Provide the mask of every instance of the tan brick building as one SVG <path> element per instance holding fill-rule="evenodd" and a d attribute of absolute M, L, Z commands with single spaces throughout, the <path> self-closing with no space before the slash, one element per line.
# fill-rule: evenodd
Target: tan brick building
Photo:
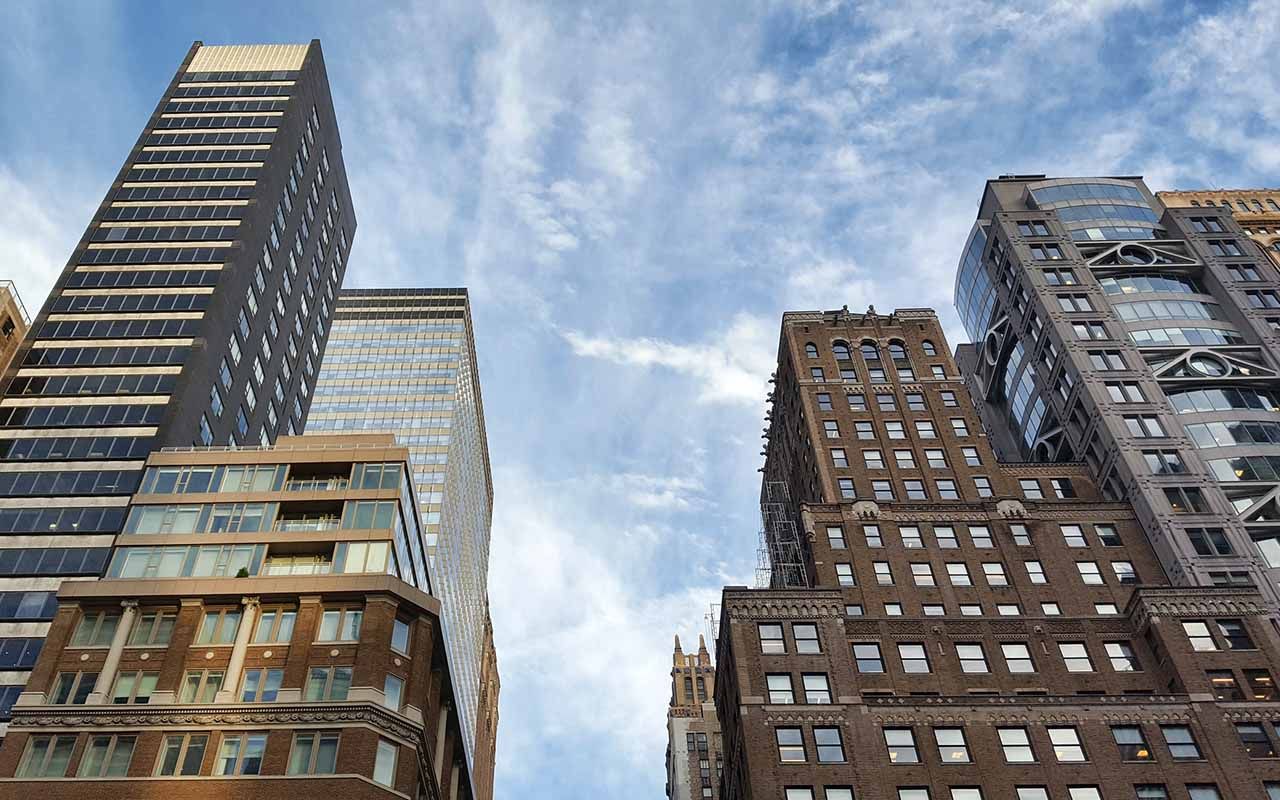
<path fill-rule="evenodd" d="M 1266 253 L 1274 265 L 1280 268 L 1280 189 L 1243 189 L 1239 190 L 1194 190 L 1157 192 L 1156 197 L 1167 207 L 1217 207 L 1227 209 L 1244 230 Z"/>
<path fill-rule="evenodd" d="M 1172 587 L 1129 504 L 1103 500 L 1083 463 L 997 463 L 933 311 L 906 308 L 887 315 L 844 311 L 784 314 L 767 438 L 762 498 L 771 571 L 769 589 L 726 588 L 717 647 L 716 705 L 723 734 L 725 800 L 1160 800 L 1271 800 L 1280 796 L 1275 676 L 1280 668 L 1280 638 L 1263 598 L 1253 587 Z"/>
<path fill-rule="evenodd" d="M 723 763 L 720 731 L 714 703 L 715 671 L 704 638 L 700 635 L 697 653 L 684 654 L 679 637 L 675 637 L 671 674 L 672 691 L 668 714 L 668 731 L 666 796 L 671 800 L 697 800 L 720 797 L 719 788 Z"/>
<path fill-rule="evenodd" d="M 31 322 L 30 318 L 14 284 L 10 281 L 0 281 L 0 376 L 6 371 L 24 338 Z"/>
<path fill-rule="evenodd" d="M 103 798 L 157 796 L 250 798 L 343 797 L 469 800 L 473 798 L 442 635 L 439 601 L 431 595 L 407 463 L 409 453 L 388 434 L 281 437 L 276 447 L 243 449 L 168 449 L 151 454 L 103 581 L 64 583 L 44 649 L 18 702 L 0 754 L 0 796 L 38 793 L 47 798 Z"/>

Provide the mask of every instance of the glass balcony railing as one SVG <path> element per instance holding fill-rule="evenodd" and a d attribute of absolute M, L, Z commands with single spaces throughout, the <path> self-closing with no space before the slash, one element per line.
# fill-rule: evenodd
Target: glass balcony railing
<path fill-rule="evenodd" d="M 291 479 L 286 481 L 284 487 L 285 491 L 296 492 L 323 491 L 345 490 L 351 485 L 348 477 L 333 477 L 331 478 Z"/>
<path fill-rule="evenodd" d="M 340 518 L 336 516 L 324 516 L 320 517 L 282 518 L 276 520 L 273 530 L 284 532 L 302 532 L 336 530 L 340 525 Z"/>

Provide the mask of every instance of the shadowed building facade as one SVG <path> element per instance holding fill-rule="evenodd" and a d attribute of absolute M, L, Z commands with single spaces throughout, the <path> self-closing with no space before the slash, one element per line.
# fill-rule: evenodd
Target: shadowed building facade
<path fill-rule="evenodd" d="M 355 228 L 336 121 L 320 44 L 190 47 L 1 380 L 0 401 L 0 721 L 24 684 L 57 608 L 56 591 L 63 580 L 93 578 L 101 572 L 148 453 L 159 446 L 263 445 L 302 429 Z"/>
<path fill-rule="evenodd" d="M 676 635 L 671 672 L 672 692 L 667 716 L 668 742 L 666 754 L 667 770 L 666 793 L 668 800 L 697 800 L 721 797 L 718 790 L 723 766 L 720 732 L 714 704 L 715 670 L 704 640 L 700 634 L 697 653 L 685 654 Z"/>
<path fill-rule="evenodd" d="M 1200 800 L 1280 798 L 1275 677 L 1280 666 L 1280 641 L 1264 598 L 1255 587 L 1172 587 L 1134 509 L 1099 492 L 1085 463 L 1000 463 L 932 310 L 902 308 L 890 314 L 837 312 L 785 313 L 768 419 L 762 500 L 770 571 L 758 589 L 727 587 L 720 612 L 715 699 L 723 739 L 724 767 L 721 796 L 727 800 L 1095 800 L 1126 798 Z"/>
<path fill-rule="evenodd" d="M 1280 601 L 1280 416 L 1280 277 L 1227 205 L 1167 207 L 1137 178 L 1057 178 L 1009 176 L 987 182 L 976 222 L 962 256 L 956 284 L 956 304 L 973 345 L 961 345 L 957 357 L 997 451 L 1010 460 L 1083 460 L 1107 499 L 1129 498 L 1173 584 L 1212 586 L 1257 585 L 1274 608 Z"/>
<path fill-rule="evenodd" d="M 473 800 L 437 599 L 430 592 L 407 451 L 387 435 L 282 437 L 268 448 L 167 448 L 151 454 L 103 580 L 64 584 L 47 643 L 18 702 L 0 756 L 0 786 L 13 795 L 36 792 L 51 798 L 105 798 L 150 796 L 276 798 L 333 797 Z"/>
<path fill-rule="evenodd" d="M 328 349 L 320 371 L 307 431 L 312 432 L 386 431 L 408 448 L 423 524 L 422 533 L 431 568 L 434 592 L 440 599 L 468 757 L 478 775 L 477 792 L 484 798 L 496 743 L 498 677 L 488 605 L 487 582 L 493 488 L 467 289 L 406 288 L 402 289 L 345 289 L 339 294 Z M 478 743 L 483 744 L 488 766 L 475 765 Z"/>

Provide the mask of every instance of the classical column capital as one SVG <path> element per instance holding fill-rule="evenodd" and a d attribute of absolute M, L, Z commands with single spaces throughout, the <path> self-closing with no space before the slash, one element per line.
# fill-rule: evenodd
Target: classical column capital
<path fill-rule="evenodd" d="M 241 599 L 241 604 L 247 608 L 257 608 L 260 604 L 260 597 L 256 596 L 246 596 Z"/>
<path fill-rule="evenodd" d="M 125 611 L 136 610 L 139 604 L 139 601 L 135 599 L 126 599 L 120 601 L 120 605 Z"/>

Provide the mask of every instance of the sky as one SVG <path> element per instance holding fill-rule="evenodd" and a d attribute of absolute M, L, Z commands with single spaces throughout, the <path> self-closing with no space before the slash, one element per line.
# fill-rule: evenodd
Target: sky
<path fill-rule="evenodd" d="M 963 340 L 950 302 L 954 271 L 986 179 L 1008 173 L 1144 175 L 1153 189 L 1280 186 L 1280 106 L 1274 57 L 1280 18 L 1268 3 L 1103 0 L 838 2 L 830 0 L 554 4 L 442 0 L 430 4 L 326 2 L 289 5 L 228 0 L 216 3 L 4 3 L 0 16 L 0 278 L 12 278 L 34 315 L 190 44 L 323 41 L 358 223 L 346 280 L 348 286 L 469 286 L 471 293 L 495 488 L 490 594 L 502 681 L 497 798 L 663 798 L 665 725 L 673 633 L 693 647 L 722 586 L 755 582 L 762 416 L 783 310 L 935 307 L 955 344 Z"/>

